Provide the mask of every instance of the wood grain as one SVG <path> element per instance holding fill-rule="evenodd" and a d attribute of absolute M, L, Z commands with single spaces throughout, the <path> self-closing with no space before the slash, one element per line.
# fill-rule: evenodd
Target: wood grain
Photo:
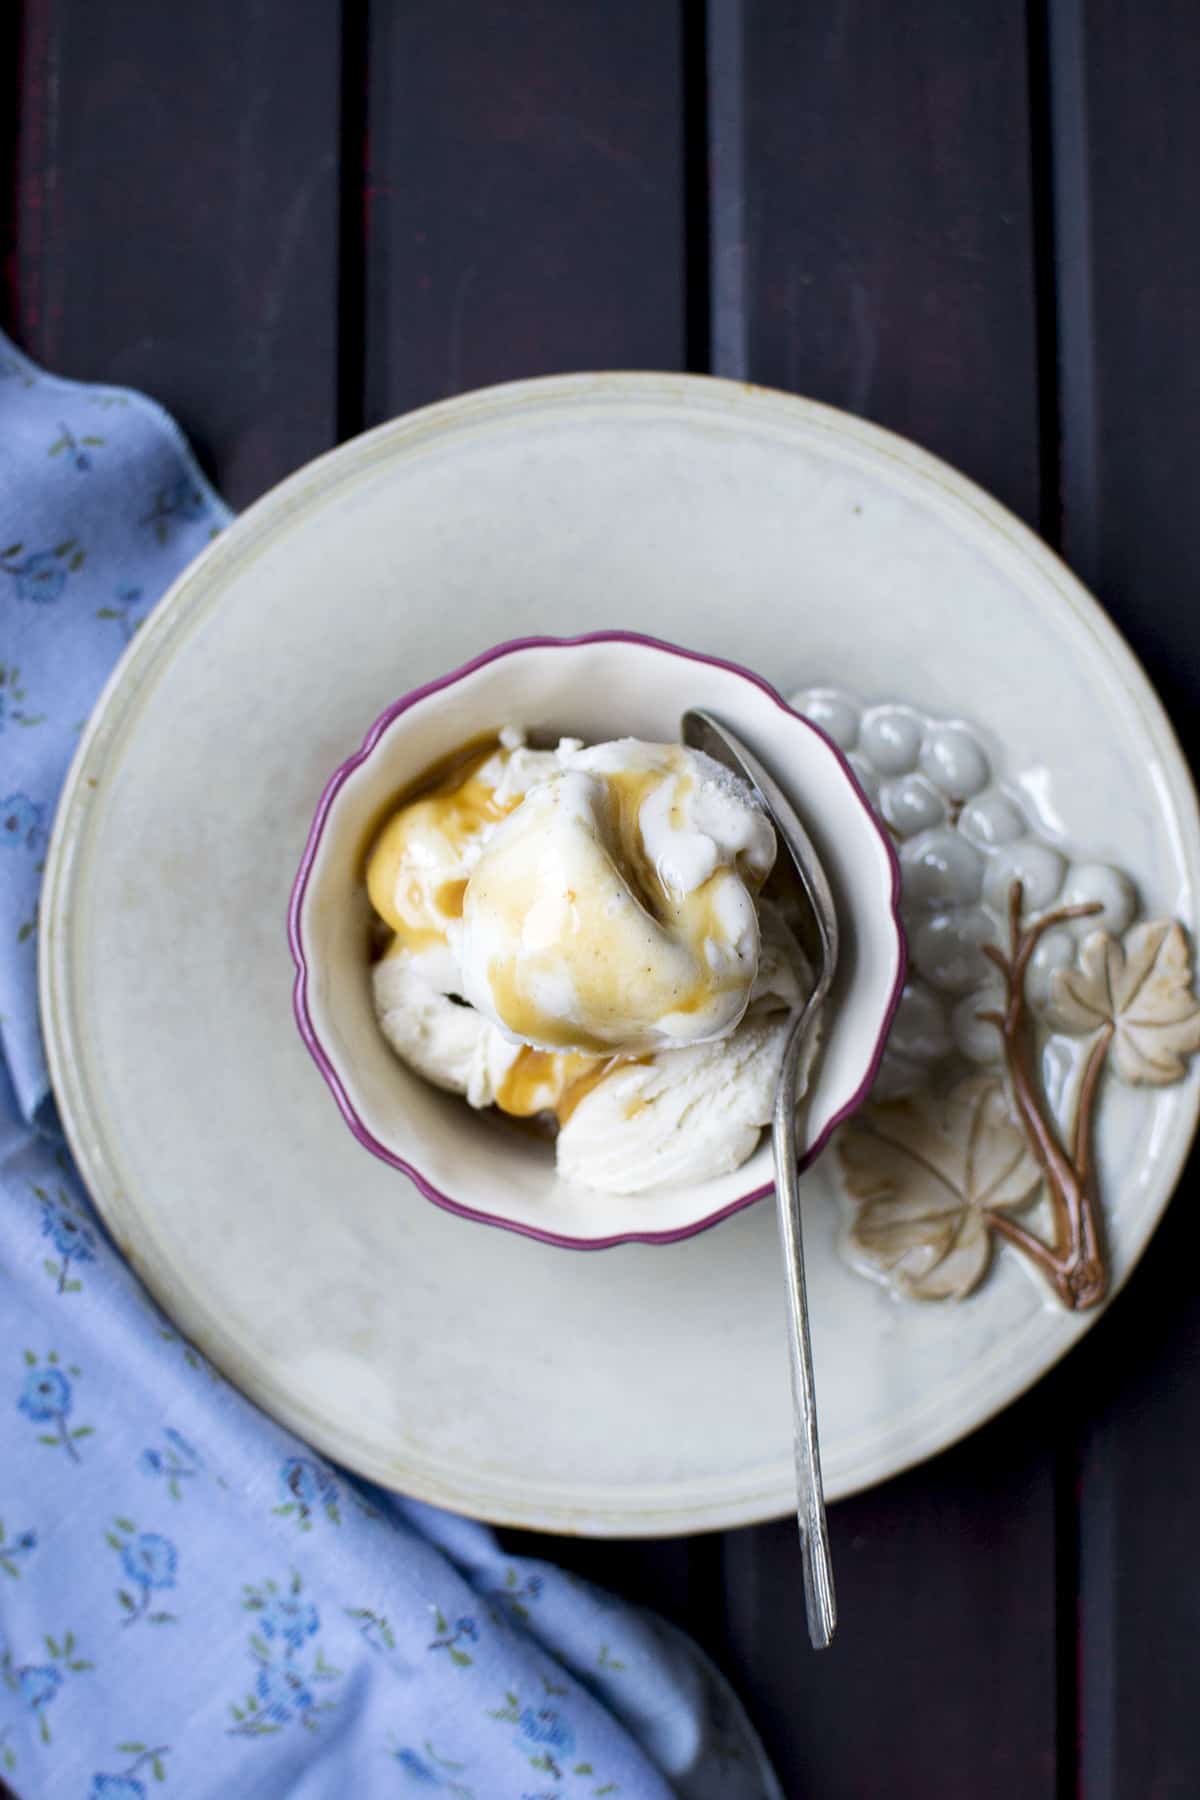
<path fill-rule="evenodd" d="M 1200 630 L 1190 533 L 1195 514 L 1195 472 L 1200 462 L 1200 367 L 1193 346 L 1200 309 L 1200 235 L 1196 221 L 1195 183 L 1200 161 L 1200 40 L 1194 8 L 1178 2 L 1144 9 L 1127 0 L 1070 1 L 1057 20 L 1055 106 L 1062 190 L 1073 197 L 1075 229 L 1059 236 L 1060 363 L 1071 379 L 1062 433 L 1065 543 L 1156 682 L 1194 760 L 1200 745 Z M 1193 1203 L 1200 1168 L 1194 1155 L 1172 1206 L 1127 1290 L 1063 1372 L 1085 1430 L 1080 1455 L 1079 1620 L 1082 1788 L 1087 1800 L 1184 1800 L 1200 1792 L 1200 1738 L 1195 1717 L 1197 1516 L 1200 1512 L 1200 1302 L 1194 1274 L 1200 1243 Z"/>
<path fill-rule="evenodd" d="M 796 1528 L 790 1520 L 727 1537 L 724 1563 L 728 1642 L 723 1659 L 772 1753 L 785 1793 L 848 1800 L 884 1794 L 900 1799 L 1055 1796 L 1057 1789 L 1054 1608 L 1056 1560 L 1048 1419 L 1038 1400 L 1027 1400 L 965 1444 L 880 1488 L 833 1507 L 830 1524 L 840 1619 L 833 1647 L 818 1656 L 808 1649 Z"/>
<path fill-rule="evenodd" d="M 882 0 L 840 0 L 814 7 L 751 3 L 745 7 L 744 99 L 750 378 L 835 403 L 904 433 L 964 469 L 1030 522 L 1036 522 L 1040 472 L 1025 21 L 1021 7 L 970 7 L 948 0 L 901 8 Z"/>
<path fill-rule="evenodd" d="M 286 0 L 211 0 L 202 7 L 172 7 L 141 0 L 94 6 L 63 0 L 25 0 L 13 322 L 25 350 L 60 374 L 142 387 L 175 413 L 233 504 L 242 505 L 333 441 L 337 390 L 337 182 L 339 151 L 340 8 L 331 0 L 295 7 Z"/>
<path fill-rule="evenodd" d="M 379 0 L 370 19 L 366 414 L 368 423 L 458 391 L 506 379 L 565 370 L 683 366 L 685 357 L 683 165 L 681 33 L 674 8 L 625 0 L 594 6 L 464 4 L 396 7 Z"/>

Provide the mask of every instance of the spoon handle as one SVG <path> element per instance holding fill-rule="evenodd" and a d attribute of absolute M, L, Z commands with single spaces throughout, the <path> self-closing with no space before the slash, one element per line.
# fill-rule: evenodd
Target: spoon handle
<path fill-rule="evenodd" d="M 802 1055 L 810 1037 L 818 1010 L 810 1001 L 795 1021 L 786 1047 L 776 1094 L 772 1127 L 778 1216 L 787 1293 L 798 1512 L 807 1619 L 810 1638 L 815 1649 L 828 1648 L 836 1627 L 837 1615 L 821 1473 L 808 1307 L 804 1267 L 796 1145 L 796 1086 Z"/>

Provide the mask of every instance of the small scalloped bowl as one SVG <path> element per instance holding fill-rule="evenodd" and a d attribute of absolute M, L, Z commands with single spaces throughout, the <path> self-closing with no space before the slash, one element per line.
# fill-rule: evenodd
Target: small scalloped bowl
<path fill-rule="evenodd" d="M 766 682 L 735 665 L 630 633 L 607 632 L 575 639 L 535 638 L 507 643 L 393 703 L 373 725 L 359 751 L 336 770 L 321 797 L 292 893 L 288 930 L 296 966 L 295 1011 L 300 1030 L 351 1131 L 368 1150 L 408 1175 L 424 1196 L 452 1212 L 569 1248 L 602 1248 L 626 1242 L 669 1243 L 693 1235 L 773 1191 L 770 1133 L 738 1170 L 687 1188 L 620 1197 L 565 1182 L 556 1173 L 552 1145 L 427 1083 L 401 1062 L 381 1034 L 372 1005 L 362 861 L 368 834 L 391 798 L 464 743 L 509 724 L 546 739 L 568 734 L 594 742 L 626 735 L 677 742 L 681 715 L 690 706 L 705 707 L 730 725 L 788 790 L 824 862 L 838 909 L 843 947 L 816 1078 L 803 1113 L 803 1160 L 810 1163 L 838 1124 L 863 1101 L 875 1074 L 903 981 L 906 950 L 898 914 L 899 880 L 896 858 L 841 754 L 819 730 L 788 707 Z"/>

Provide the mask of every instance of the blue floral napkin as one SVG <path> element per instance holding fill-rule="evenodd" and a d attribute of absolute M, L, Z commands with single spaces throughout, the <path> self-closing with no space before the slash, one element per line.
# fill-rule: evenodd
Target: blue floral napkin
<path fill-rule="evenodd" d="M 0 1775 L 18 1796 L 105 1800 L 275 1796 L 335 1800 L 439 1791 L 458 1800 L 780 1800 L 780 1791 L 737 1699 L 695 1646 L 667 1624 L 543 1563 L 505 1555 L 488 1529 L 359 1484 L 252 1408 L 171 1327 L 111 1245 L 65 1153 L 48 1090 L 36 1009 L 37 897 L 56 794 L 83 723 L 113 663 L 158 595 L 228 518 L 168 416 L 138 394 L 51 379 L 0 337 L 0 1189 Z"/>

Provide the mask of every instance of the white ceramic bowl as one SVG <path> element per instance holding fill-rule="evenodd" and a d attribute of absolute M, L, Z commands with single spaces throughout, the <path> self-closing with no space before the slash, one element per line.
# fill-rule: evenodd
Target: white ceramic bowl
<path fill-rule="evenodd" d="M 359 751 L 337 769 L 322 794 L 292 894 L 289 935 L 296 965 L 295 1008 L 300 1030 L 354 1135 L 374 1154 L 406 1173 L 426 1197 L 455 1212 L 571 1248 L 599 1248 L 630 1241 L 670 1243 L 704 1228 L 772 1191 L 770 1134 L 741 1168 L 702 1184 L 638 1196 L 610 1195 L 565 1182 L 557 1174 L 551 1147 L 431 1086 L 402 1063 L 385 1040 L 373 1012 L 367 952 L 367 905 L 361 870 L 367 835 L 388 801 L 433 764 L 472 739 L 511 723 L 543 737 L 678 739 L 680 715 L 690 706 L 705 707 L 732 727 L 787 789 L 824 862 L 839 912 L 843 948 L 816 1079 L 803 1115 L 802 1155 L 811 1162 L 835 1127 L 866 1097 L 903 983 L 905 952 L 898 912 L 899 877 L 895 856 L 838 749 L 758 677 L 734 665 L 633 634 L 612 631 L 575 639 L 528 638 L 503 645 L 393 703 L 373 725 Z"/>

